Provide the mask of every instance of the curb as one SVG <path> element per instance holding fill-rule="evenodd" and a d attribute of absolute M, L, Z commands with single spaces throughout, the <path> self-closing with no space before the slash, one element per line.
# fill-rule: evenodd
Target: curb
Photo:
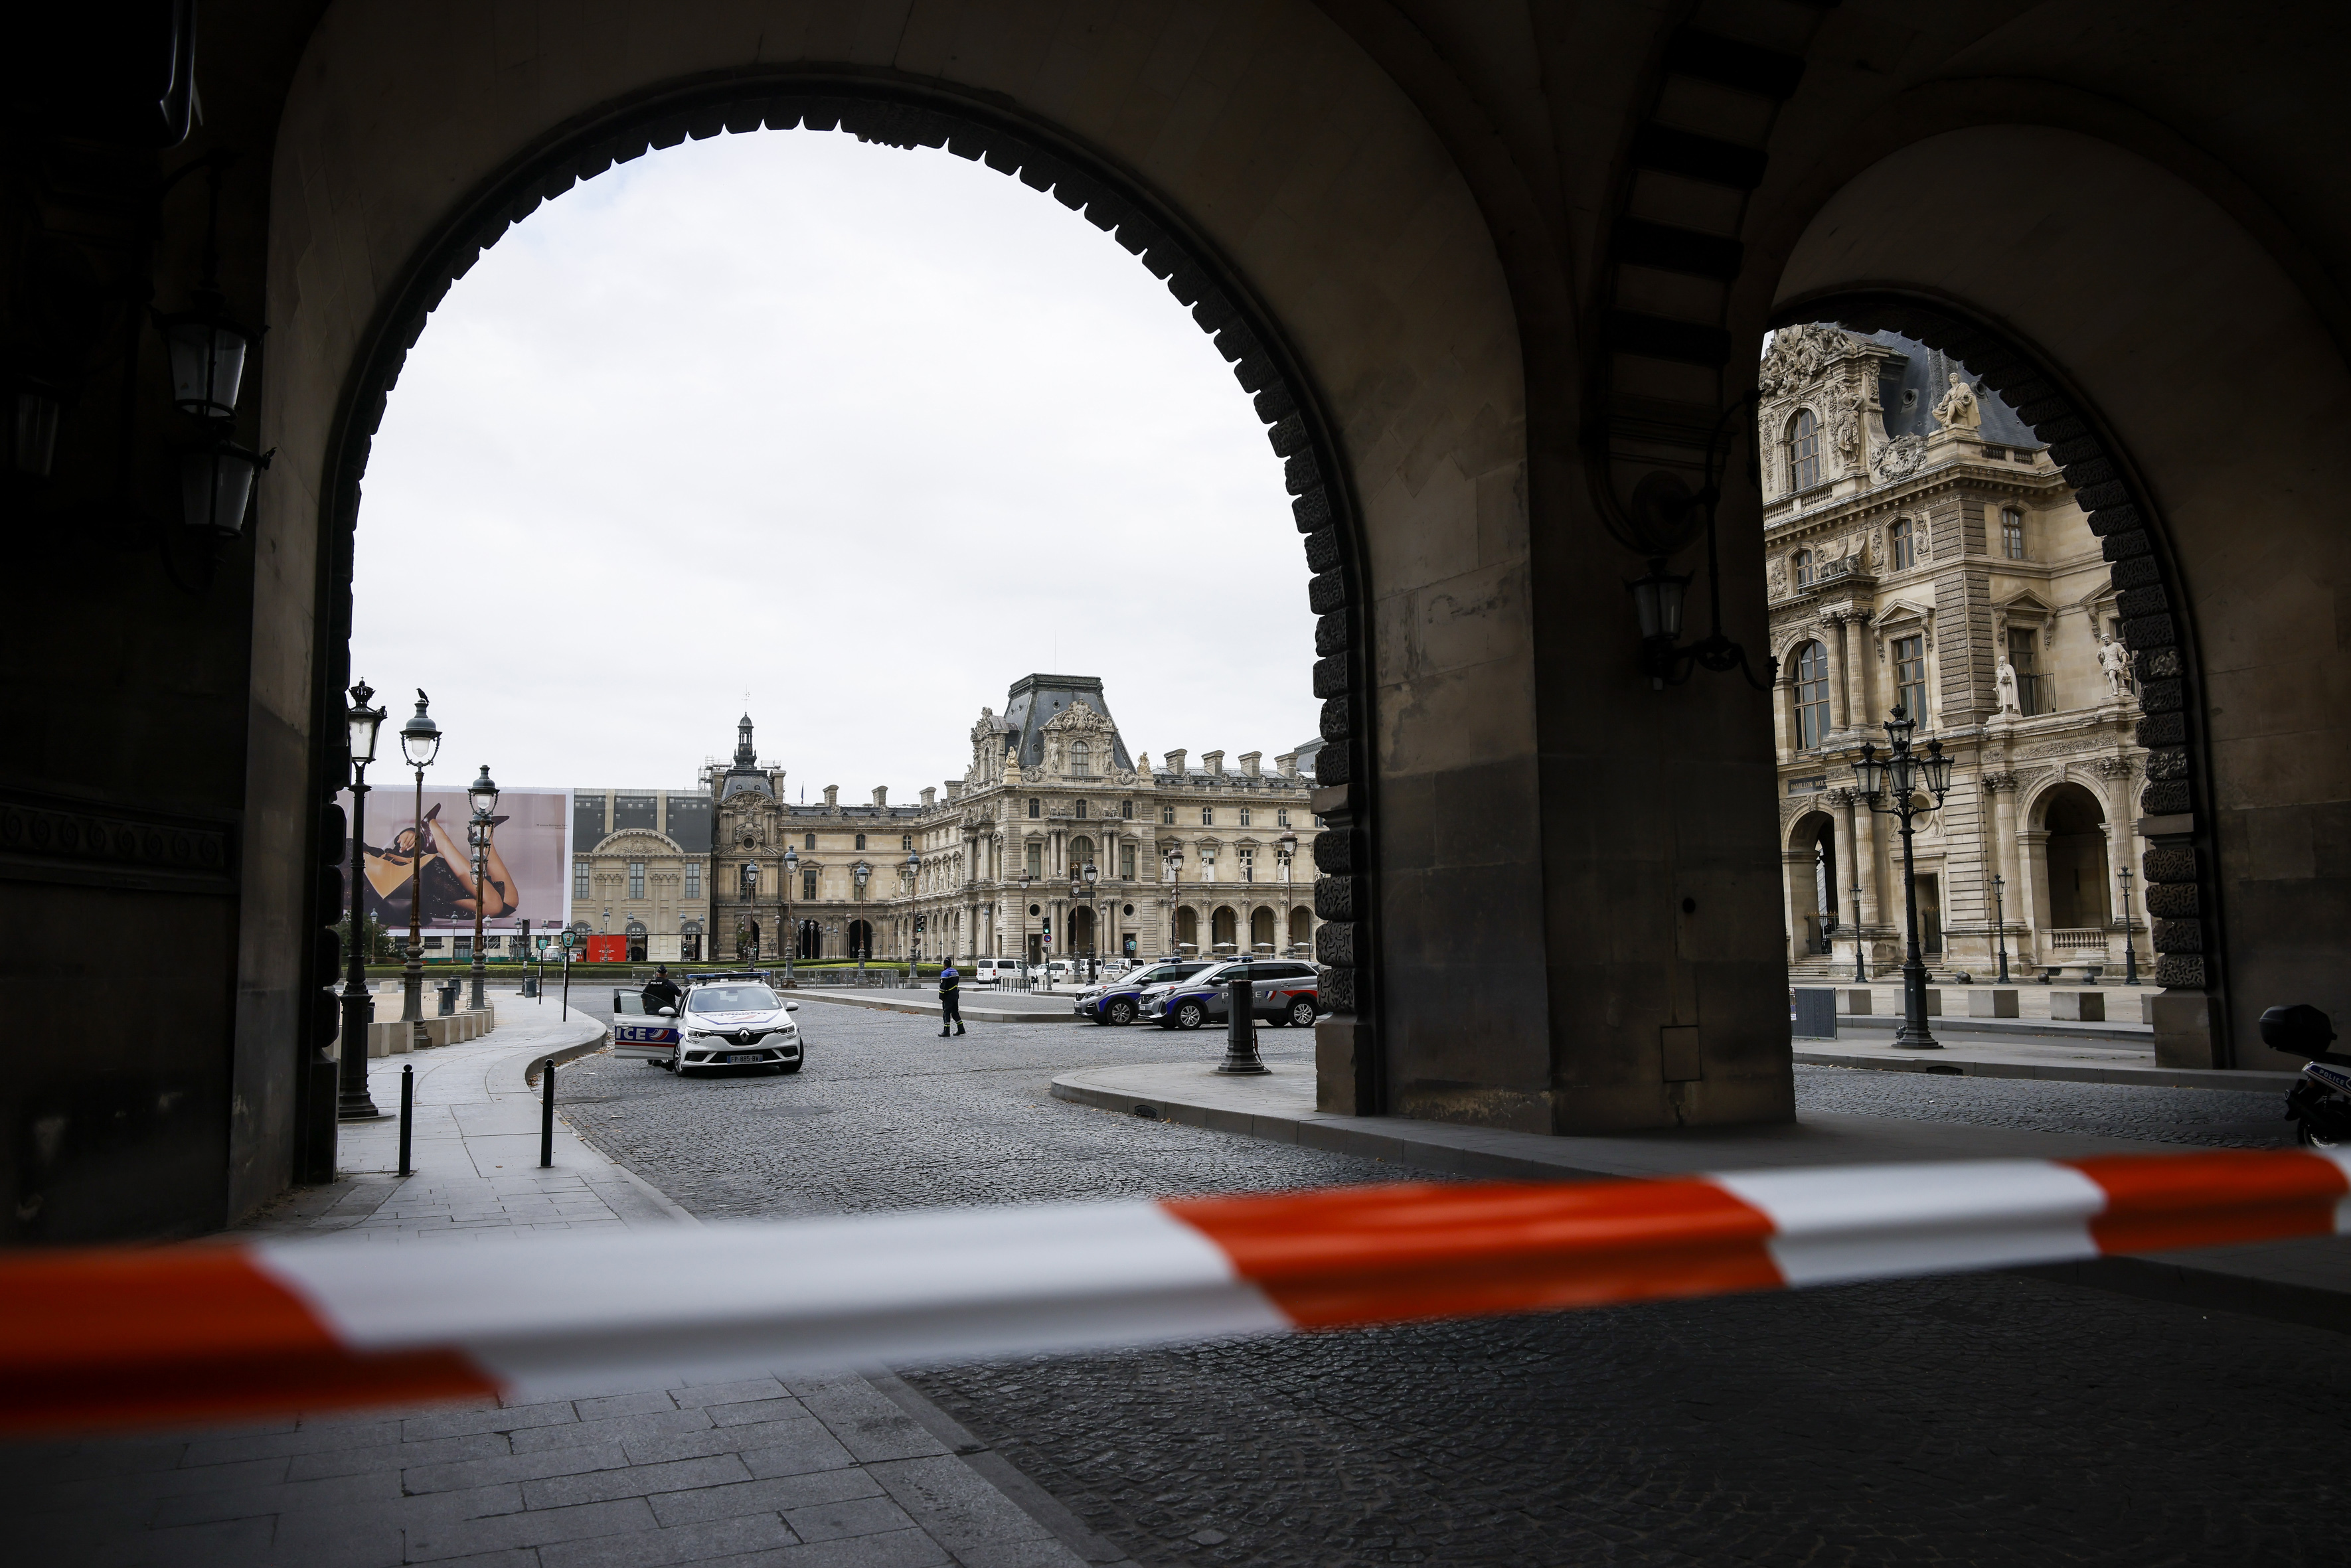
<path fill-rule="evenodd" d="M 2283 1092 L 2298 1081 L 2299 1074 L 2274 1071 L 2081 1066 L 2053 1064 L 1887 1058 L 1798 1049 L 1792 1054 L 1796 1063 L 1863 1070 L 2002 1079 L 2030 1079 L 2146 1087 L 2184 1088 L 2246 1092 Z"/>
<path fill-rule="evenodd" d="M 595 1034 L 585 1040 L 529 1059 L 523 1067 L 522 1082 L 526 1089 L 535 1089 L 541 1071 L 549 1065 L 559 1066 L 604 1049 L 611 1041 L 610 1027 L 598 1026 Z"/>

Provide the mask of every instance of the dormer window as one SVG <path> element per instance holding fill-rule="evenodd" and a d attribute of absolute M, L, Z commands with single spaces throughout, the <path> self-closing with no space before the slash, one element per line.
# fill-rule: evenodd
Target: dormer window
<path fill-rule="evenodd" d="M 1072 743 L 1070 755 L 1070 772 L 1075 776 L 1086 776 L 1090 774 L 1091 751 L 1089 744 L 1082 740 Z"/>
<path fill-rule="evenodd" d="M 1806 409 L 1796 412 L 1788 427 L 1787 444 L 1792 489 L 1801 492 L 1817 486 L 1821 481 L 1820 457 L 1817 422 L 1812 411 Z"/>

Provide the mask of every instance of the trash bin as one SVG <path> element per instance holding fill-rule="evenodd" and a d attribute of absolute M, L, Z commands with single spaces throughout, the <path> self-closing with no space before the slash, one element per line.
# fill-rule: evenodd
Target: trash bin
<path fill-rule="evenodd" d="M 1835 1006 L 1836 992 L 1830 988 L 1792 988 L 1791 992 L 1792 1033 L 1798 1038 L 1836 1038 L 1838 1031 Z"/>
<path fill-rule="evenodd" d="M 535 975 L 524 975 L 522 981 L 521 995 L 526 998 L 532 998 L 538 997 L 539 993 L 538 980 Z"/>
<path fill-rule="evenodd" d="M 463 986 L 463 981 L 450 980 L 439 985 L 438 1016 L 452 1016 L 459 1010 L 458 1003 Z"/>

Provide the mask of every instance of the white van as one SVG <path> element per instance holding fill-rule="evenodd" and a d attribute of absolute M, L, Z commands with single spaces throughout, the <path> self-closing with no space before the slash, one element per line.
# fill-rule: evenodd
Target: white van
<path fill-rule="evenodd" d="M 1028 967 L 1023 961 L 1008 958 L 979 958 L 973 961 L 967 983 L 976 987 L 997 988 L 1008 980 L 1017 982 L 1028 973 Z"/>

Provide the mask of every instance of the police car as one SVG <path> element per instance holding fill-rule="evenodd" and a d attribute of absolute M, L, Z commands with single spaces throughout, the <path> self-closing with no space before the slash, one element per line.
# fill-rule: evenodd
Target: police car
<path fill-rule="evenodd" d="M 1319 974 L 1313 965 L 1297 961 L 1258 957 L 1228 960 L 1176 981 L 1155 983 L 1144 991 L 1138 1004 L 1139 1016 L 1164 1028 L 1196 1030 L 1207 1023 L 1226 1021 L 1228 1012 L 1229 985 L 1244 978 L 1252 986 L 1252 1015 L 1274 1027 L 1311 1027 L 1323 1010 L 1319 1004 Z"/>
<path fill-rule="evenodd" d="M 1210 961 L 1171 961 L 1133 970 L 1122 977 L 1080 993 L 1072 1009 L 1077 1017 L 1108 1026 L 1123 1026 L 1139 1015 L 1142 997 L 1151 988 L 1185 979 L 1211 967 Z"/>
<path fill-rule="evenodd" d="M 725 1067 L 768 1067 L 787 1074 L 799 1072 L 805 1056 L 799 1028 L 789 1016 L 799 1006 L 778 998 L 762 971 L 692 974 L 677 1008 L 646 1013 L 642 991 L 614 991 L 614 1055 L 648 1061 L 687 1076 L 699 1070 Z"/>

